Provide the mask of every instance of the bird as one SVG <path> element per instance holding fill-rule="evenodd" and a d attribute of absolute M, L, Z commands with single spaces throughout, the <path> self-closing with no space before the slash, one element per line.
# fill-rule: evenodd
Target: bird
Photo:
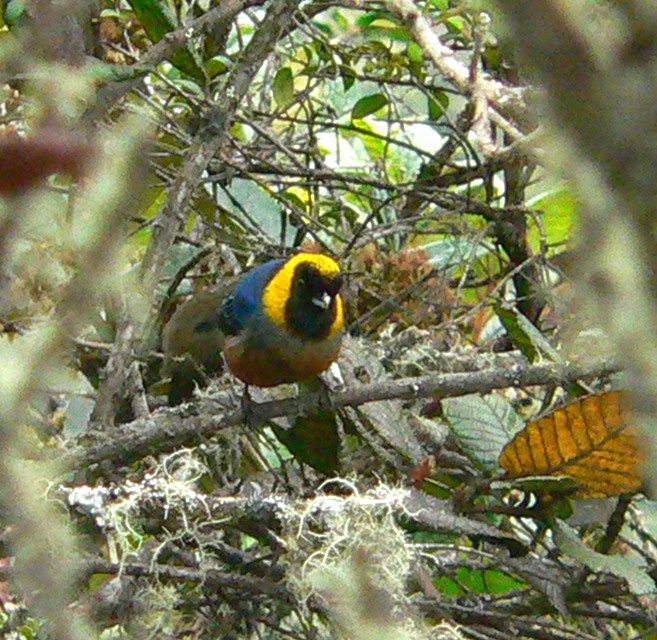
<path fill-rule="evenodd" d="M 248 386 L 268 387 L 305 381 L 327 369 L 338 357 L 345 328 L 345 313 L 343 300 L 340 294 L 343 278 L 338 261 L 322 253 L 300 252 L 285 258 L 273 259 L 254 268 L 233 285 L 200 292 L 178 308 L 163 331 L 162 342 L 166 360 L 165 368 L 180 388 L 174 393 L 178 399 L 190 396 L 196 383 L 206 374 L 213 374 L 221 370 L 221 354 L 231 372 Z"/>

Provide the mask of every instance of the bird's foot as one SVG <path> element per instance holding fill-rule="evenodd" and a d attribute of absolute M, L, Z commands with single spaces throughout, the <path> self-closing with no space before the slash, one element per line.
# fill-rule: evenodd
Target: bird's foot
<path fill-rule="evenodd" d="M 318 407 L 319 411 L 326 411 L 333 412 L 335 409 L 333 401 L 333 394 L 331 390 L 327 385 L 322 382 L 320 385 L 318 392 Z"/>
<path fill-rule="evenodd" d="M 243 393 L 241 397 L 240 404 L 241 411 L 244 424 L 248 427 L 256 427 L 255 412 L 255 408 L 257 407 L 257 403 L 253 401 L 249 392 L 249 386 L 245 385 Z"/>
<path fill-rule="evenodd" d="M 334 413 L 333 397 L 330 388 L 318 377 L 303 382 L 298 384 L 299 392 L 297 398 L 298 408 L 297 415 L 304 416 L 315 416 L 327 412 Z"/>

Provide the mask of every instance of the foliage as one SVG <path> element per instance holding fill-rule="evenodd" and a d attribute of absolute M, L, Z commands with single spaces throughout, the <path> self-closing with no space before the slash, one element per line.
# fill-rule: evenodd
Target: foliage
<path fill-rule="evenodd" d="M 593 518 L 582 518 L 579 498 L 637 492 L 643 483 L 641 451 L 610 386 L 617 365 L 577 356 L 566 339 L 581 329 L 572 316 L 578 301 L 565 271 L 579 227 L 580 200 L 571 183 L 551 176 L 537 133 L 534 93 L 514 59 L 499 11 L 487 2 L 441 0 L 369 2 L 99 0 L 48 3 L 4 2 L 0 196 L 0 440 L 7 462 L 0 469 L 1 524 L 8 543 L 2 565 L 18 560 L 0 589 L 2 633 L 28 638 L 90 638 L 92 622 L 99 637 L 318 638 L 542 638 L 636 637 L 654 625 L 650 604 L 656 573 L 657 506 L 626 494 L 614 502 L 598 499 Z M 184 296 L 221 284 L 257 263 L 302 248 L 334 254 L 346 271 L 349 329 L 340 360 L 343 384 L 317 412 L 322 397 L 289 389 L 251 390 L 257 405 L 249 416 L 239 409 L 241 389 L 229 372 L 220 374 L 180 407 L 168 407 L 160 341 L 163 328 Z M 602 4 L 603 24 L 613 33 L 613 17 Z M 611 477 L 620 470 L 631 479 L 620 487 Z"/>

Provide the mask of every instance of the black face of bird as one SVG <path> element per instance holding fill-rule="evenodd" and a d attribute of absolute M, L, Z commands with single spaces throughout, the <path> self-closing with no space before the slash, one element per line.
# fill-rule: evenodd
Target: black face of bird
<path fill-rule="evenodd" d="M 289 326 L 299 337 L 321 339 L 329 335 L 336 313 L 336 298 L 342 285 L 342 276 L 338 274 L 324 275 L 315 265 L 303 263 L 298 266 L 293 277 L 291 294 L 286 310 Z"/>

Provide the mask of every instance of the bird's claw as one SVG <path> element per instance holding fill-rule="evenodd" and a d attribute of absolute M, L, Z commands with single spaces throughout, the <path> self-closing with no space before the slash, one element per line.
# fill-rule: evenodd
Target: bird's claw
<path fill-rule="evenodd" d="M 241 411 L 244 424 L 248 427 L 252 427 L 256 426 L 255 415 L 255 408 L 257 405 L 250 396 L 249 390 L 249 386 L 245 385 L 243 393 L 241 397 L 240 404 Z"/>

